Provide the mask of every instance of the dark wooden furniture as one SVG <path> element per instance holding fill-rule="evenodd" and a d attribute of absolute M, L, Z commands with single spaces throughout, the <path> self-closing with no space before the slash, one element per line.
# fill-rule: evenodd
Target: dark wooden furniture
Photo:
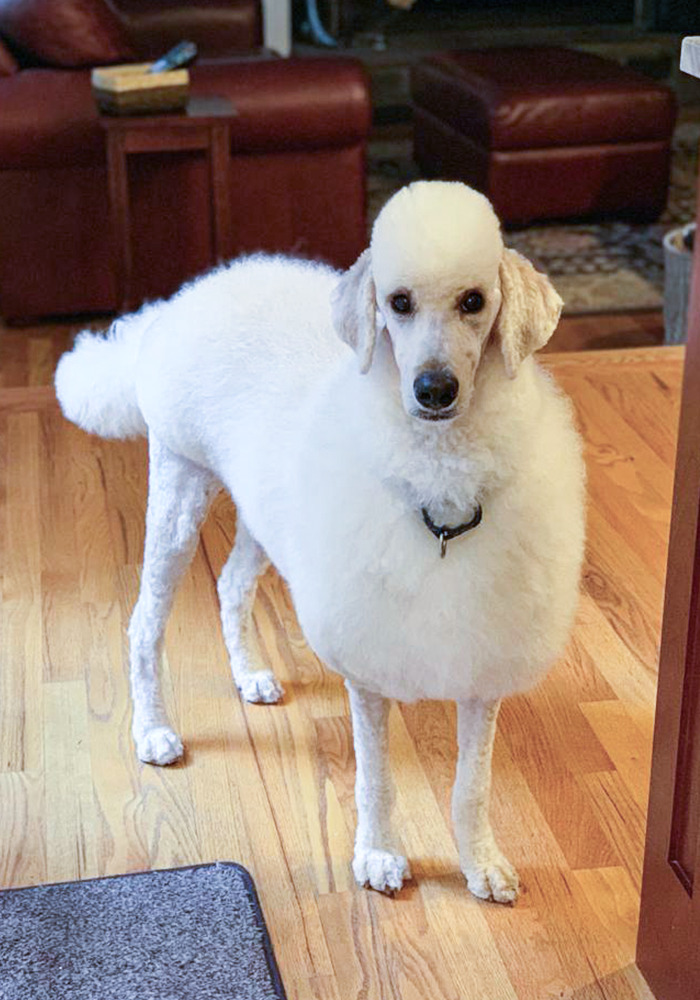
<path fill-rule="evenodd" d="M 209 167 L 209 190 L 212 242 L 212 263 L 219 263 L 231 256 L 233 247 L 228 181 L 230 137 L 229 120 L 236 110 L 228 99 L 217 97 L 192 97 L 184 113 L 140 116 L 100 116 L 107 135 L 107 156 L 111 219 L 115 243 L 115 269 L 119 307 L 122 312 L 134 308 L 132 234 L 128 174 L 128 157 L 140 153 L 168 154 L 185 150 L 203 150 L 207 152 Z"/>
<path fill-rule="evenodd" d="M 365 186 L 365 147 L 371 119 L 368 82 L 361 63 L 349 58 L 277 58 L 267 55 L 207 60 L 204 56 L 190 71 L 190 94 L 197 97 L 224 96 L 238 111 L 229 121 L 230 137 L 228 172 L 233 253 L 295 253 L 324 260 L 338 267 L 348 267 L 366 247 Z M 38 67 L 29 65 L 0 78 L 0 314 L 7 320 L 25 323 L 37 317 L 111 312 L 121 307 L 114 270 L 115 250 L 110 224 L 105 135 L 91 88 L 90 67 Z M 131 157 L 129 176 L 133 265 L 133 294 L 138 302 L 170 295 L 186 281 L 211 266 L 210 165 L 202 149 L 185 149 L 167 156 L 145 153 Z"/>
<path fill-rule="evenodd" d="M 411 68 L 411 86 L 414 109 L 414 155 L 426 175 L 464 181 L 487 194 L 503 222 L 521 224 L 538 219 L 623 214 L 655 219 L 665 207 L 669 176 L 671 141 L 676 113 L 675 97 L 671 89 L 607 58 L 580 51 L 554 47 L 512 47 L 446 52 L 423 59 Z"/>
<path fill-rule="evenodd" d="M 700 996 L 700 422 L 700 254 L 695 254 L 678 444 L 660 658 L 652 772 L 637 957 L 638 964 L 658 1000 L 697 1000 Z"/>

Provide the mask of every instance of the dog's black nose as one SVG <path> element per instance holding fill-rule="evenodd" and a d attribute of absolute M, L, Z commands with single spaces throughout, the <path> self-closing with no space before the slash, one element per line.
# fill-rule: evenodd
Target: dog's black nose
<path fill-rule="evenodd" d="M 447 409 L 456 399 L 459 389 L 459 383 L 456 377 L 450 372 L 446 370 L 425 371 L 415 379 L 413 387 L 415 397 L 422 407 L 433 410 Z"/>

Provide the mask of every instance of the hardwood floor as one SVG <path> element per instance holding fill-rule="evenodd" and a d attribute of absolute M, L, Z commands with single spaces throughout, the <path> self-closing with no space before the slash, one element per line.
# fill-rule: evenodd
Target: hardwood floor
<path fill-rule="evenodd" d="M 650 759 L 656 666 L 682 363 L 680 347 L 543 356 L 543 361 L 574 400 L 587 445 L 590 502 L 587 556 L 577 625 L 566 656 L 538 689 L 503 705 L 495 751 L 492 817 L 502 846 L 521 871 L 525 892 L 513 909 L 479 902 L 465 891 L 449 826 L 449 794 L 454 764 L 454 711 L 450 704 L 428 703 L 392 708 L 392 752 L 398 788 L 396 817 L 415 880 L 394 900 L 354 888 L 349 865 L 354 817 L 352 746 L 346 698 L 340 678 L 324 670 L 303 641 L 285 588 L 273 571 L 265 576 L 254 612 L 262 650 L 286 685 L 286 701 L 275 707 L 241 705 L 231 680 L 218 621 L 215 581 L 235 535 L 235 512 L 223 496 L 216 501 L 168 627 L 163 670 L 168 701 L 188 747 L 185 765 L 159 769 L 137 763 L 130 740 L 124 629 L 136 594 L 143 538 L 146 462 L 144 442 L 107 442 L 87 436 L 61 419 L 47 383 L 69 331 L 0 334 L 0 569 L 2 580 L 0 659 L 0 886 L 9 887 L 226 859 L 241 861 L 254 876 L 290 1000 L 546 1000 L 652 1000 L 633 963 Z"/>
<path fill-rule="evenodd" d="M 663 345 L 664 338 L 663 317 L 660 311 L 650 311 L 624 314 L 568 316 L 562 319 L 553 337 L 543 350 L 547 353 L 557 353 L 573 351 L 621 349 L 631 347 L 650 347 Z"/>

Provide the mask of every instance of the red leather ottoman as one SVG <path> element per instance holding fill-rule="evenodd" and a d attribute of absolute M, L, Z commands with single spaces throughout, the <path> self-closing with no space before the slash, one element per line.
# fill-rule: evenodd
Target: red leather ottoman
<path fill-rule="evenodd" d="M 677 106 L 672 90 L 610 60 L 578 51 L 559 48 L 505 48 L 482 51 L 454 51 L 428 58 L 412 68 L 411 85 L 415 119 L 414 155 L 426 175 L 461 180 L 487 193 L 504 222 L 523 223 L 536 219 L 624 214 L 646 219 L 657 218 L 665 206 L 669 179 L 670 147 Z"/>

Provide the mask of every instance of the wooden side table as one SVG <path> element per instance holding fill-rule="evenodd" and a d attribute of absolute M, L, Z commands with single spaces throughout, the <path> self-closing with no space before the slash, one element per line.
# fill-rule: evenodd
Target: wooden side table
<path fill-rule="evenodd" d="M 139 153 L 166 153 L 189 150 L 204 150 L 208 154 L 213 264 L 224 260 L 232 254 L 232 234 L 229 193 L 230 134 L 229 121 L 236 112 L 230 100 L 220 97 L 192 97 L 183 113 L 157 115 L 121 116 L 100 115 L 100 121 L 106 132 L 110 211 L 115 243 L 118 304 L 122 312 L 136 307 L 133 295 L 133 259 L 127 157 Z"/>

